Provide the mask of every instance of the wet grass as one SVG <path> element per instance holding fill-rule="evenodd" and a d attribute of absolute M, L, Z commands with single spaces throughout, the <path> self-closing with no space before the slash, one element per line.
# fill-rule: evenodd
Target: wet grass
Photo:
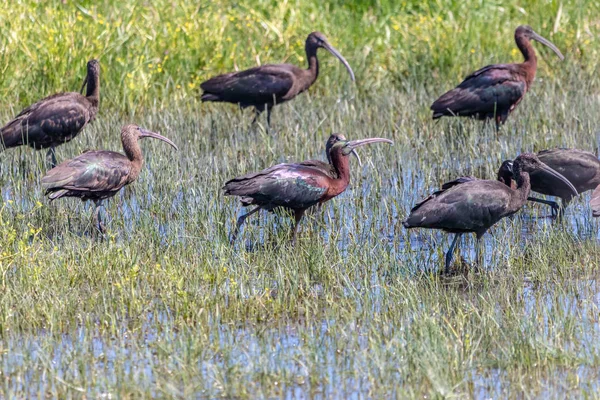
<path fill-rule="evenodd" d="M 160 132 L 178 143 L 180 152 L 152 139 L 141 142 L 146 162 L 140 179 L 106 204 L 108 235 L 102 242 L 91 237 L 92 206 L 70 198 L 50 203 L 42 195 L 40 180 L 45 170 L 43 153 L 21 148 L 0 154 L 0 397 L 218 397 L 417 398 L 596 397 L 599 390 L 599 226 L 588 207 L 589 193 L 569 206 L 565 224 L 552 224 L 547 207 L 528 206 L 514 218 L 503 220 L 485 236 L 484 270 L 444 279 L 438 276 L 449 241 L 443 232 L 406 231 L 400 223 L 414 203 L 448 180 L 464 174 L 493 179 L 499 163 L 520 153 L 559 146 L 595 150 L 600 144 L 596 2 L 563 4 L 557 26 L 558 3 L 526 2 L 522 5 L 482 3 L 461 23 L 467 4 L 407 2 L 397 5 L 382 2 L 354 8 L 329 2 L 318 6 L 304 2 L 284 3 L 271 11 L 272 2 L 259 2 L 252 8 L 215 1 L 205 8 L 184 4 L 174 8 L 160 2 L 119 11 L 113 3 L 48 6 L 24 2 L 0 9 L 0 20 L 8 28 L 0 34 L 0 121 L 6 121 L 25 104 L 42 96 L 30 88 L 41 84 L 44 94 L 78 86 L 86 58 L 100 54 L 103 67 L 103 96 L 100 117 L 76 139 L 56 152 L 60 161 L 90 148 L 120 150 L 119 128 L 130 121 Z M 288 244 L 291 220 L 284 215 L 263 214 L 249 219 L 234 247 L 227 240 L 241 208 L 234 198 L 224 198 L 219 189 L 227 179 L 281 162 L 324 157 L 324 143 L 330 132 L 341 132 L 351 139 L 380 135 L 395 140 L 395 146 L 375 145 L 360 149 L 364 165 L 353 164 L 351 187 L 303 222 L 295 249 Z M 568 55 L 565 63 L 543 55 L 536 84 L 499 134 L 472 120 L 431 121 L 427 105 L 471 70 L 488 63 L 513 60 L 512 29 L 527 21 L 557 44 Z M 324 30 L 356 69 L 358 84 L 352 87 L 342 69 L 327 56 L 315 88 L 274 111 L 272 132 L 261 124 L 250 128 L 251 115 L 228 105 L 201 105 L 196 98 L 197 82 L 215 72 L 273 60 L 301 63 L 303 39 L 312 29 Z M 473 237 L 462 241 L 455 266 L 467 269 L 474 260 Z M 242 34 L 256 47 L 237 45 L 233 58 L 228 58 Z M 15 22 L 26 15 L 43 22 L 30 26 Z M 245 32 L 235 26 L 252 15 Z M 222 35 L 200 33 L 217 25 Z M 78 26 L 69 30 L 60 29 L 67 20 Z M 35 47 L 40 37 L 55 44 Z"/>
<path fill-rule="evenodd" d="M 252 115 L 243 115 L 233 107 L 201 106 L 192 102 L 177 110 L 155 110 L 134 117 L 104 116 L 71 145 L 60 147 L 59 158 L 71 157 L 86 148 L 120 149 L 118 127 L 132 119 L 175 140 L 182 150 L 176 153 L 159 142 L 142 141 L 146 163 L 140 179 L 107 204 L 109 236 L 102 242 L 90 237 L 92 207 L 71 199 L 48 204 L 39 189 L 45 155 L 24 148 L 3 153 L 2 168 L 0 333 L 2 350 L 2 386 L 5 396 L 142 395 L 161 397 L 263 397 L 442 396 L 505 397 L 526 393 L 543 398 L 597 393 L 598 369 L 598 223 L 591 216 L 585 197 L 571 205 L 564 226 L 542 218 L 550 210 L 533 206 L 497 225 L 485 239 L 485 271 L 447 279 L 436 276 L 449 242 L 444 233 L 403 230 L 400 222 L 414 203 L 446 179 L 467 174 L 492 178 L 500 161 L 523 151 L 564 145 L 595 149 L 598 98 L 557 92 L 552 84 L 540 82 L 497 137 L 491 128 L 471 121 L 430 121 L 421 108 L 425 93 L 396 91 L 383 100 L 362 100 L 355 97 L 313 97 L 310 93 L 276 110 L 273 133 L 249 126 Z M 219 189 L 227 178 L 279 162 L 322 157 L 326 135 L 337 130 L 352 138 L 380 135 L 395 139 L 396 145 L 361 148 L 365 166 L 352 165 L 352 187 L 302 224 L 298 245 L 293 250 L 287 242 L 291 221 L 285 216 L 263 214 L 250 220 L 235 246 L 228 245 L 228 235 L 241 209 L 234 199 L 222 197 Z M 462 243 L 459 258 L 470 264 L 474 258 L 472 237 Z M 586 110 L 573 116 L 567 109 Z"/>

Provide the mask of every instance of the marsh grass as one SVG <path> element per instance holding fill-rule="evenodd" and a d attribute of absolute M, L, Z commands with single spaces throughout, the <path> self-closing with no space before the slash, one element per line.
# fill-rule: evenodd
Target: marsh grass
<path fill-rule="evenodd" d="M 437 276 L 450 238 L 440 232 L 403 230 L 400 222 L 413 204 L 445 181 L 464 174 L 493 179 L 500 162 L 519 153 L 557 146 L 597 149 L 599 114 L 596 2 L 564 4 L 556 33 L 550 37 L 569 56 L 565 64 L 543 55 L 535 85 L 500 133 L 469 119 L 432 122 L 426 105 L 470 71 L 486 63 L 511 60 L 513 26 L 526 21 L 547 35 L 556 20 L 558 4 L 497 5 L 483 2 L 463 20 L 468 5 L 455 2 L 347 5 L 330 2 L 321 5 L 299 2 L 257 2 L 255 7 L 216 1 L 205 7 L 157 2 L 152 6 L 126 2 L 120 13 L 113 3 L 44 6 L 28 2 L 0 8 L 0 20 L 6 28 L 0 35 L 1 97 L 0 121 L 9 120 L 22 105 L 61 88 L 77 86 L 85 59 L 100 52 L 103 69 L 103 96 L 100 117 L 77 138 L 57 151 L 61 161 L 90 148 L 120 150 L 119 127 L 130 122 L 159 131 L 179 144 L 179 153 L 157 141 L 141 141 L 146 163 L 139 179 L 106 204 L 108 236 L 100 241 L 90 236 L 92 207 L 72 198 L 49 203 L 40 189 L 45 154 L 22 148 L 1 153 L 0 260 L 0 385 L 3 397 L 274 397 L 361 398 L 524 397 L 552 398 L 597 396 L 599 377 L 598 224 L 588 208 L 589 192 L 570 205 L 564 225 L 547 220 L 548 209 L 529 204 L 515 217 L 501 221 L 485 237 L 485 266 L 481 272 L 472 271 L 474 238 L 462 240 L 456 265 L 465 264 L 470 273 L 450 278 Z M 376 145 L 361 149 L 364 166 L 353 163 L 351 185 L 346 192 L 303 221 L 297 247 L 288 244 L 291 221 L 284 215 L 262 214 L 249 219 L 234 247 L 227 240 L 241 208 L 235 199 L 222 197 L 220 188 L 227 179 L 281 162 L 324 157 L 324 142 L 330 132 L 342 132 L 350 139 L 381 135 L 393 139 L 396 146 Z M 356 69 L 359 83 L 354 88 L 337 64 L 326 57 L 318 83 L 309 92 L 275 109 L 271 132 L 262 124 L 250 127 L 252 116 L 227 105 L 200 105 L 194 83 L 215 72 L 272 60 L 302 63 L 302 44 L 308 30 L 324 30 Z M 248 15 L 259 20 L 242 42 L 234 24 Z M 147 71 L 168 48 L 171 62 L 164 62 L 161 73 Z M 54 47 L 37 47 L 39 39 L 50 40 L 48 30 L 55 29 Z M 458 25 L 453 42 L 442 36 Z M 27 16 L 38 24 L 17 24 Z M 76 24 L 72 30 L 59 29 L 66 23 Z M 219 35 L 205 34 L 212 27 Z"/>

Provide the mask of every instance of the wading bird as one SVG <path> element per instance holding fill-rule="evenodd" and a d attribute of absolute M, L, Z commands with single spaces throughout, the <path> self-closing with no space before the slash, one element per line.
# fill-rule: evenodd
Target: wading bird
<path fill-rule="evenodd" d="M 295 223 L 292 229 L 292 244 L 295 243 L 298 225 L 306 210 L 311 206 L 325 202 L 344 192 L 350 181 L 349 154 L 355 154 L 355 149 L 364 145 L 381 142 L 393 144 L 392 140 L 381 138 L 369 138 L 360 140 L 348 141 L 341 135 L 332 135 L 328 142 L 332 143 L 329 153 L 330 164 L 335 174 L 323 169 L 323 165 L 315 166 L 311 160 L 308 164 L 299 163 L 289 164 L 279 164 L 259 172 L 238 177 L 226 182 L 223 188 L 225 195 L 239 196 L 243 206 L 258 206 L 239 218 L 231 239 L 232 244 L 237 237 L 239 230 L 246 218 L 262 209 L 272 211 L 279 207 L 294 211 L 295 217 Z"/>
<path fill-rule="evenodd" d="M 104 233 L 104 227 L 99 214 L 102 201 L 115 195 L 120 189 L 136 180 L 140 174 L 143 163 L 143 156 L 138 142 L 140 138 L 149 137 L 161 140 L 169 144 L 177 150 L 177 146 L 170 140 L 157 133 L 146 130 L 135 125 L 127 125 L 121 129 L 121 138 L 125 155 L 111 151 L 87 151 L 76 157 L 66 161 L 49 171 L 42 179 L 42 185 L 46 189 L 45 193 L 51 201 L 63 197 L 77 197 L 84 201 L 91 200 L 95 202 L 94 220 L 99 232 Z"/>
<path fill-rule="evenodd" d="M 457 87 L 444 94 L 431 105 L 434 120 L 443 116 L 461 116 L 474 117 L 480 120 L 494 119 L 496 124 L 496 130 L 505 122 L 508 116 L 520 102 L 533 83 L 537 67 L 537 58 L 533 47 L 530 41 L 535 40 L 547 46 L 555 52 L 560 59 L 565 59 L 561 53 L 555 45 L 535 32 L 528 26 L 519 26 L 515 32 L 515 40 L 518 47 L 525 59 L 523 63 L 489 65 L 471 74 Z"/>
<path fill-rule="evenodd" d="M 556 149 L 544 150 L 537 153 L 538 158 L 545 164 L 565 177 L 576 189 L 579 194 L 593 190 L 592 200 L 600 197 L 600 161 L 593 153 L 577 149 L 570 149 L 558 148 Z M 554 176 L 543 171 L 537 171 L 530 174 L 531 184 L 531 191 L 545 195 L 558 197 L 562 200 L 560 208 L 556 202 L 531 197 L 527 200 L 551 205 L 553 216 L 560 215 L 575 196 L 570 189 Z M 504 161 L 497 175 L 505 184 L 510 185 L 512 176 L 510 169 L 504 166 L 511 161 Z M 600 202 L 591 203 L 594 217 L 600 216 Z"/>
<path fill-rule="evenodd" d="M 99 101 L 99 79 L 100 67 L 97 60 L 92 60 L 87 63 L 87 74 L 80 92 L 87 86 L 86 96 L 75 92 L 61 93 L 55 94 L 45 98 L 21 111 L 15 118 L 0 129 L 0 150 L 24 145 L 28 145 L 36 150 L 48 148 L 47 158 L 48 162 L 53 168 L 56 164 L 55 147 L 73 139 L 89 122 L 93 121 L 98 111 Z"/>
<path fill-rule="evenodd" d="M 577 191 L 567 179 L 540 161 L 535 154 L 525 153 L 515 159 L 512 165 L 512 170 L 516 183 L 516 188 L 514 189 L 496 180 L 481 180 L 471 177 L 464 177 L 444 184 L 441 190 L 434 193 L 413 207 L 410 214 L 402 224 L 407 228 L 420 228 L 439 229 L 456 234 L 445 258 L 445 273 L 449 272 L 454 248 L 460 236 L 465 233 L 475 233 L 477 237 L 477 260 L 479 260 L 480 240 L 487 230 L 502 218 L 514 214 L 526 203 L 530 188 L 530 174 L 540 170 L 552 175 L 563 182 L 576 195 Z"/>
<path fill-rule="evenodd" d="M 308 69 L 303 69 L 291 64 L 268 64 L 238 72 L 229 73 L 217 76 L 202 83 L 200 88 L 204 91 L 201 97 L 202 101 L 237 103 L 242 109 L 253 105 L 255 112 L 254 124 L 262 111 L 267 110 L 267 122 L 270 127 L 271 110 L 274 105 L 282 103 L 292 99 L 309 88 L 317 79 L 319 71 L 319 65 L 317 57 L 317 48 L 324 48 L 340 60 L 350 74 L 352 81 L 354 81 L 354 74 L 349 64 L 339 52 L 330 44 L 321 32 L 312 32 L 306 39 L 305 48 L 308 64 Z"/>

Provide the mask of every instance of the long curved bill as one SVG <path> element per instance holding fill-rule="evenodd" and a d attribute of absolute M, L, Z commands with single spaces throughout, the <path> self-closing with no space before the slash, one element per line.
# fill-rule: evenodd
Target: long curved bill
<path fill-rule="evenodd" d="M 163 141 L 167 143 L 177 150 L 178 150 L 178 147 L 169 139 L 157 133 L 144 129 L 140 129 L 140 133 L 139 138 L 145 137 L 149 137 L 157 139 Z"/>
<path fill-rule="evenodd" d="M 532 34 L 532 39 L 533 39 L 539 42 L 548 47 L 555 52 L 558 57 L 562 60 L 564 60 L 564 56 L 563 55 L 555 45 L 547 39 L 534 32 Z"/>
<path fill-rule="evenodd" d="M 345 67 L 350 75 L 352 81 L 355 81 L 355 76 L 353 71 L 349 64 L 346 60 L 337 49 L 336 50 L 333 46 L 326 42 L 323 42 L 323 47 L 340 60 L 340 61 Z"/>
<path fill-rule="evenodd" d="M 83 94 L 83 91 L 86 86 L 88 82 L 88 77 L 87 74 L 84 80 L 83 84 L 80 90 L 80 94 Z"/>
<path fill-rule="evenodd" d="M 384 138 L 369 138 L 365 139 L 357 140 L 347 142 L 344 146 L 342 151 L 344 155 L 353 154 L 356 156 L 362 166 L 360 158 L 356 152 L 355 149 L 362 146 L 374 143 L 378 143 L 382 142 L 384 143 L 388 143 L 392 145 L 394 144 L 392 140 Z"/>
<path fill-rule="evenodd" d="M 579 194 L 577 190 L 568 179 L 564 177 L 564 176 L 548 166 L 544 164 L 542 164 L 541 169 L 545 172 L 560 180 L 566 185 L 567 185 L 575 196 Z"/>

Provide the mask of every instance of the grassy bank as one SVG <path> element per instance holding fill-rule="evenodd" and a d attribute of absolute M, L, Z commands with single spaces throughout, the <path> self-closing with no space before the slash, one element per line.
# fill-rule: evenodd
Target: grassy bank
<path fill-rule="evenodd" d="M 405 89 L 422 85 L 435 88 L 436 93 L 480 66 L 495 62 L 519 61 L 521 57 L 514 45 L 513 32 L 518 25 L 526 23 L 551 40 L 567 55 L 567 62 L 560 64 L 549 51 L 542 50 L 541 72 L 545 78 L 559 81 L 573 75 L 590 86 L 597 87 L 600 49 L 597 39 L 600 29 L 596 16 L 600 13 L 600 3 L 592 1 L 528 1 L 516 3 L 438 1 L 427 3 L 419 1 L 314 2 L 304 1 L 210 1 L 199 5 L 192 2 L 159 0 L 152 2 L 126 1 L 120 2 L 107 1 L 95 2 L 4 2 L 0 10 L 0 22 L 3 28 L 0 37 L 0 104 L 19 107 L 54 91 L 78 89 L 85 72 L 85 62 L 92 57 L 100 58 L 102 66 L 104 107 L 117 113 L 156 105 L 163 107 L 179 103 L 180 99 L 197 98 L 200 81 L 216 74 L 270 62 L 288 62 L 305 65 L 304 42 L 309 32 L 320 29 L 347 58 L 357 73 L 357 88 L 363 96 L 390 85 Z M 346 86 L 344 72 L 330 56 L 323 55 L 323 75 L 313 92 L 321 93 Z"/>

